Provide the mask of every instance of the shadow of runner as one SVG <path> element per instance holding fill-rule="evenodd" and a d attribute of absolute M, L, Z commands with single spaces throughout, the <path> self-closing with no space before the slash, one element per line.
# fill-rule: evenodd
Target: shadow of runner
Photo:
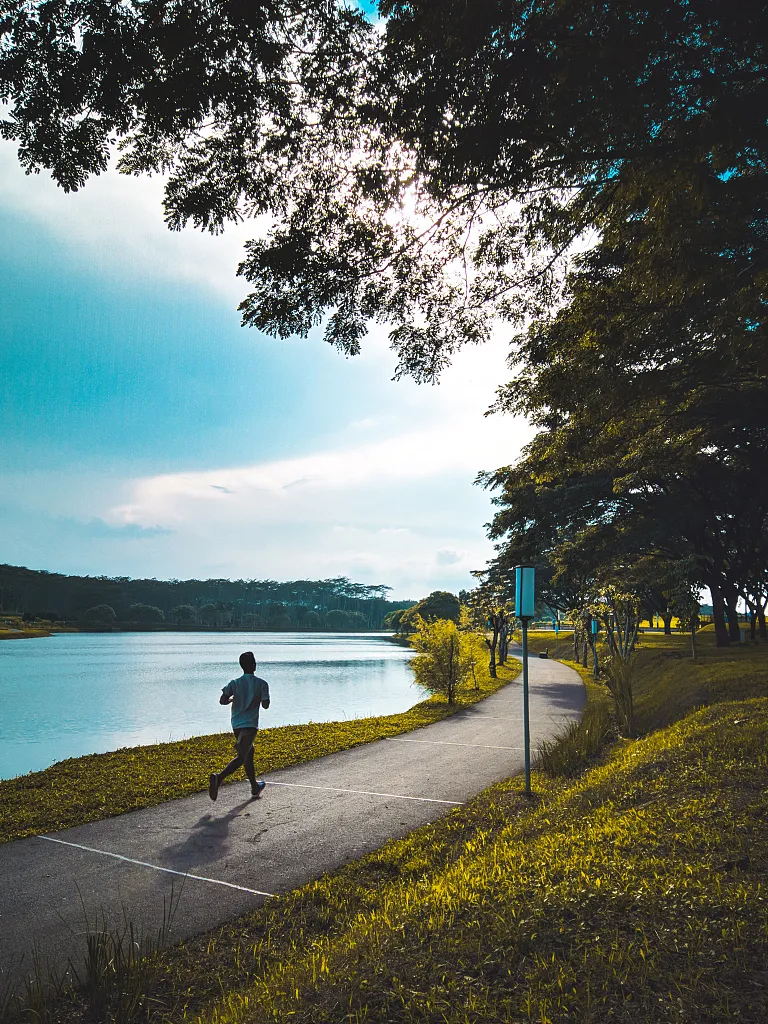
<path fill-rule="evenodd" d="M 245 807 L 253 806 L 255 802 L 250 797 L 233 807 L 223 816 L 206 813 L 192 826 L 192 830 L 182 841 L 168 845 L 158 851 L 161 865 L 181 871 L 193 871 L 203 864 L 219 860 L 227 847 L 230 827 L 233 821 L 242 814 Z"/>

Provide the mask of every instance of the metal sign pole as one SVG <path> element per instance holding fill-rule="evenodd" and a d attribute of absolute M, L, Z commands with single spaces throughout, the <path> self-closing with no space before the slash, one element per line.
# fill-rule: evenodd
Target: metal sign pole
<path fill-rule="evenodd" d="M 535 615 L 535 570 L 533 566 L 516 566 L 516 578 L 515 611 L 522 624 L 523 695 L 524 754 L 525 788 L 526 795 L 531 795 L 530 764 L 529 702 L 528 659 L 528 624 Z"/>
<path fill-rule="evenodd" d="M 598 679 L 598 669 L 597 638 L 599 627 L 597 619 L 593 617 L 591 621 L 592 653 L 593 651 L 593 675 L 594 679 Z"/>
<path fill-rule="evenodd" d="M 529 708 L 528 660 L 528 617 L 522 617 L 522 649 L 523 671 L 523 712 L 525 791 L 526 795 L 531 795 L 530 762 Z"/>

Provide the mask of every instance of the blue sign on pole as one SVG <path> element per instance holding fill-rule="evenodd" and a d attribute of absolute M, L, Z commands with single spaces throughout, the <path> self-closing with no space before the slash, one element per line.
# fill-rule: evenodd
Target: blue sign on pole
<path fill-rule="evenodd" d="M 535 568 L 531 566 L 516 566 L 516 614 L 521 619 L 534 617 L 535 593 Z"/>

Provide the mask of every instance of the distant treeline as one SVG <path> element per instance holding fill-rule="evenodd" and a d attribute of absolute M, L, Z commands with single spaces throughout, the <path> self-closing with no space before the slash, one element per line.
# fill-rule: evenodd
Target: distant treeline
<path fill-rule="evenodd" d="M 384 585 L 371 586 L 354 583 L 344 577 L 317 581 L 301 580 L 280 583 L 272 580 L 167 580 L 72 576 L 0 564 L 0 614 L 21 615 L 28 620 L 79 622 L 93 626 L 119 624 L 205 626 L 284 629 L 380 629 L 388 612 L 413 605 L 413 601 L 391 602 L 386 595 L 392 589 Z"/>

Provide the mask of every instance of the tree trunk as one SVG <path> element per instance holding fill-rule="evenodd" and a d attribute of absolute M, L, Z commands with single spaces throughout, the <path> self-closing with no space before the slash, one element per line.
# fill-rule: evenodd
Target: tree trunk
<path fill-rule="evenodd" d="M 575 626 L 574 627 L 572 639 L 573 645 L 573 659 L 577 664 L 579 661 L 579 645 L 578 632 Z"/>
<path fill-rule="evenodd" d="M 736 593 L 729 590 L 726 595 L 726 601 L 728 616 L 728 629 L 730 641 L 737 644 L 740 640 L 740 627 L 737 606 L 738 598 Z"/>
<path fill-rule="evenodd" d="M 725 622 L 725 605 L 722 591 L 719 586 L 710 583 L 709 588 L 712 600 L 713 616 L 717 647 L 725 647 L 730 646 L 730 641 L 728 628 Z"/>
<path fill-rule="evenodd" d="M 490 650 L 489 669 L 490 678 L 497 679 L 496 660 L 496 652 L 498 640 L 498 631 L 494 622 L 492 641 L 487 641 Z"/>
<path fill-rule="evenodd" d="M 505 665 L 507 659 L 508 649 L 507 623 L 502 623 L 499 635 L 499 657 L 498 661 L 499 665 Z"/>
<path fill-rule="evenodd" d="M 672 633 L 671 622 L 673 617 L 671 613 L 660 613 L 664 624 L 664 635 L 671 635 Z"/>
<path fill-rule="evenodd" d="M 757 621 L 760 638 L 764 641 L 768 641 L 768 629 L 766 624 L 765 607 L 762 605 L 758 604 L 757 611 Z"/>
<path fill-rule="evenodd" d="M 615 623 L 618 620 L 612 615 L 608 617 L 606 624 L 606 631 L 608 639 L 609 655 L 612 656 L 618 653 L 618 646 L 616 634 Z"/>

